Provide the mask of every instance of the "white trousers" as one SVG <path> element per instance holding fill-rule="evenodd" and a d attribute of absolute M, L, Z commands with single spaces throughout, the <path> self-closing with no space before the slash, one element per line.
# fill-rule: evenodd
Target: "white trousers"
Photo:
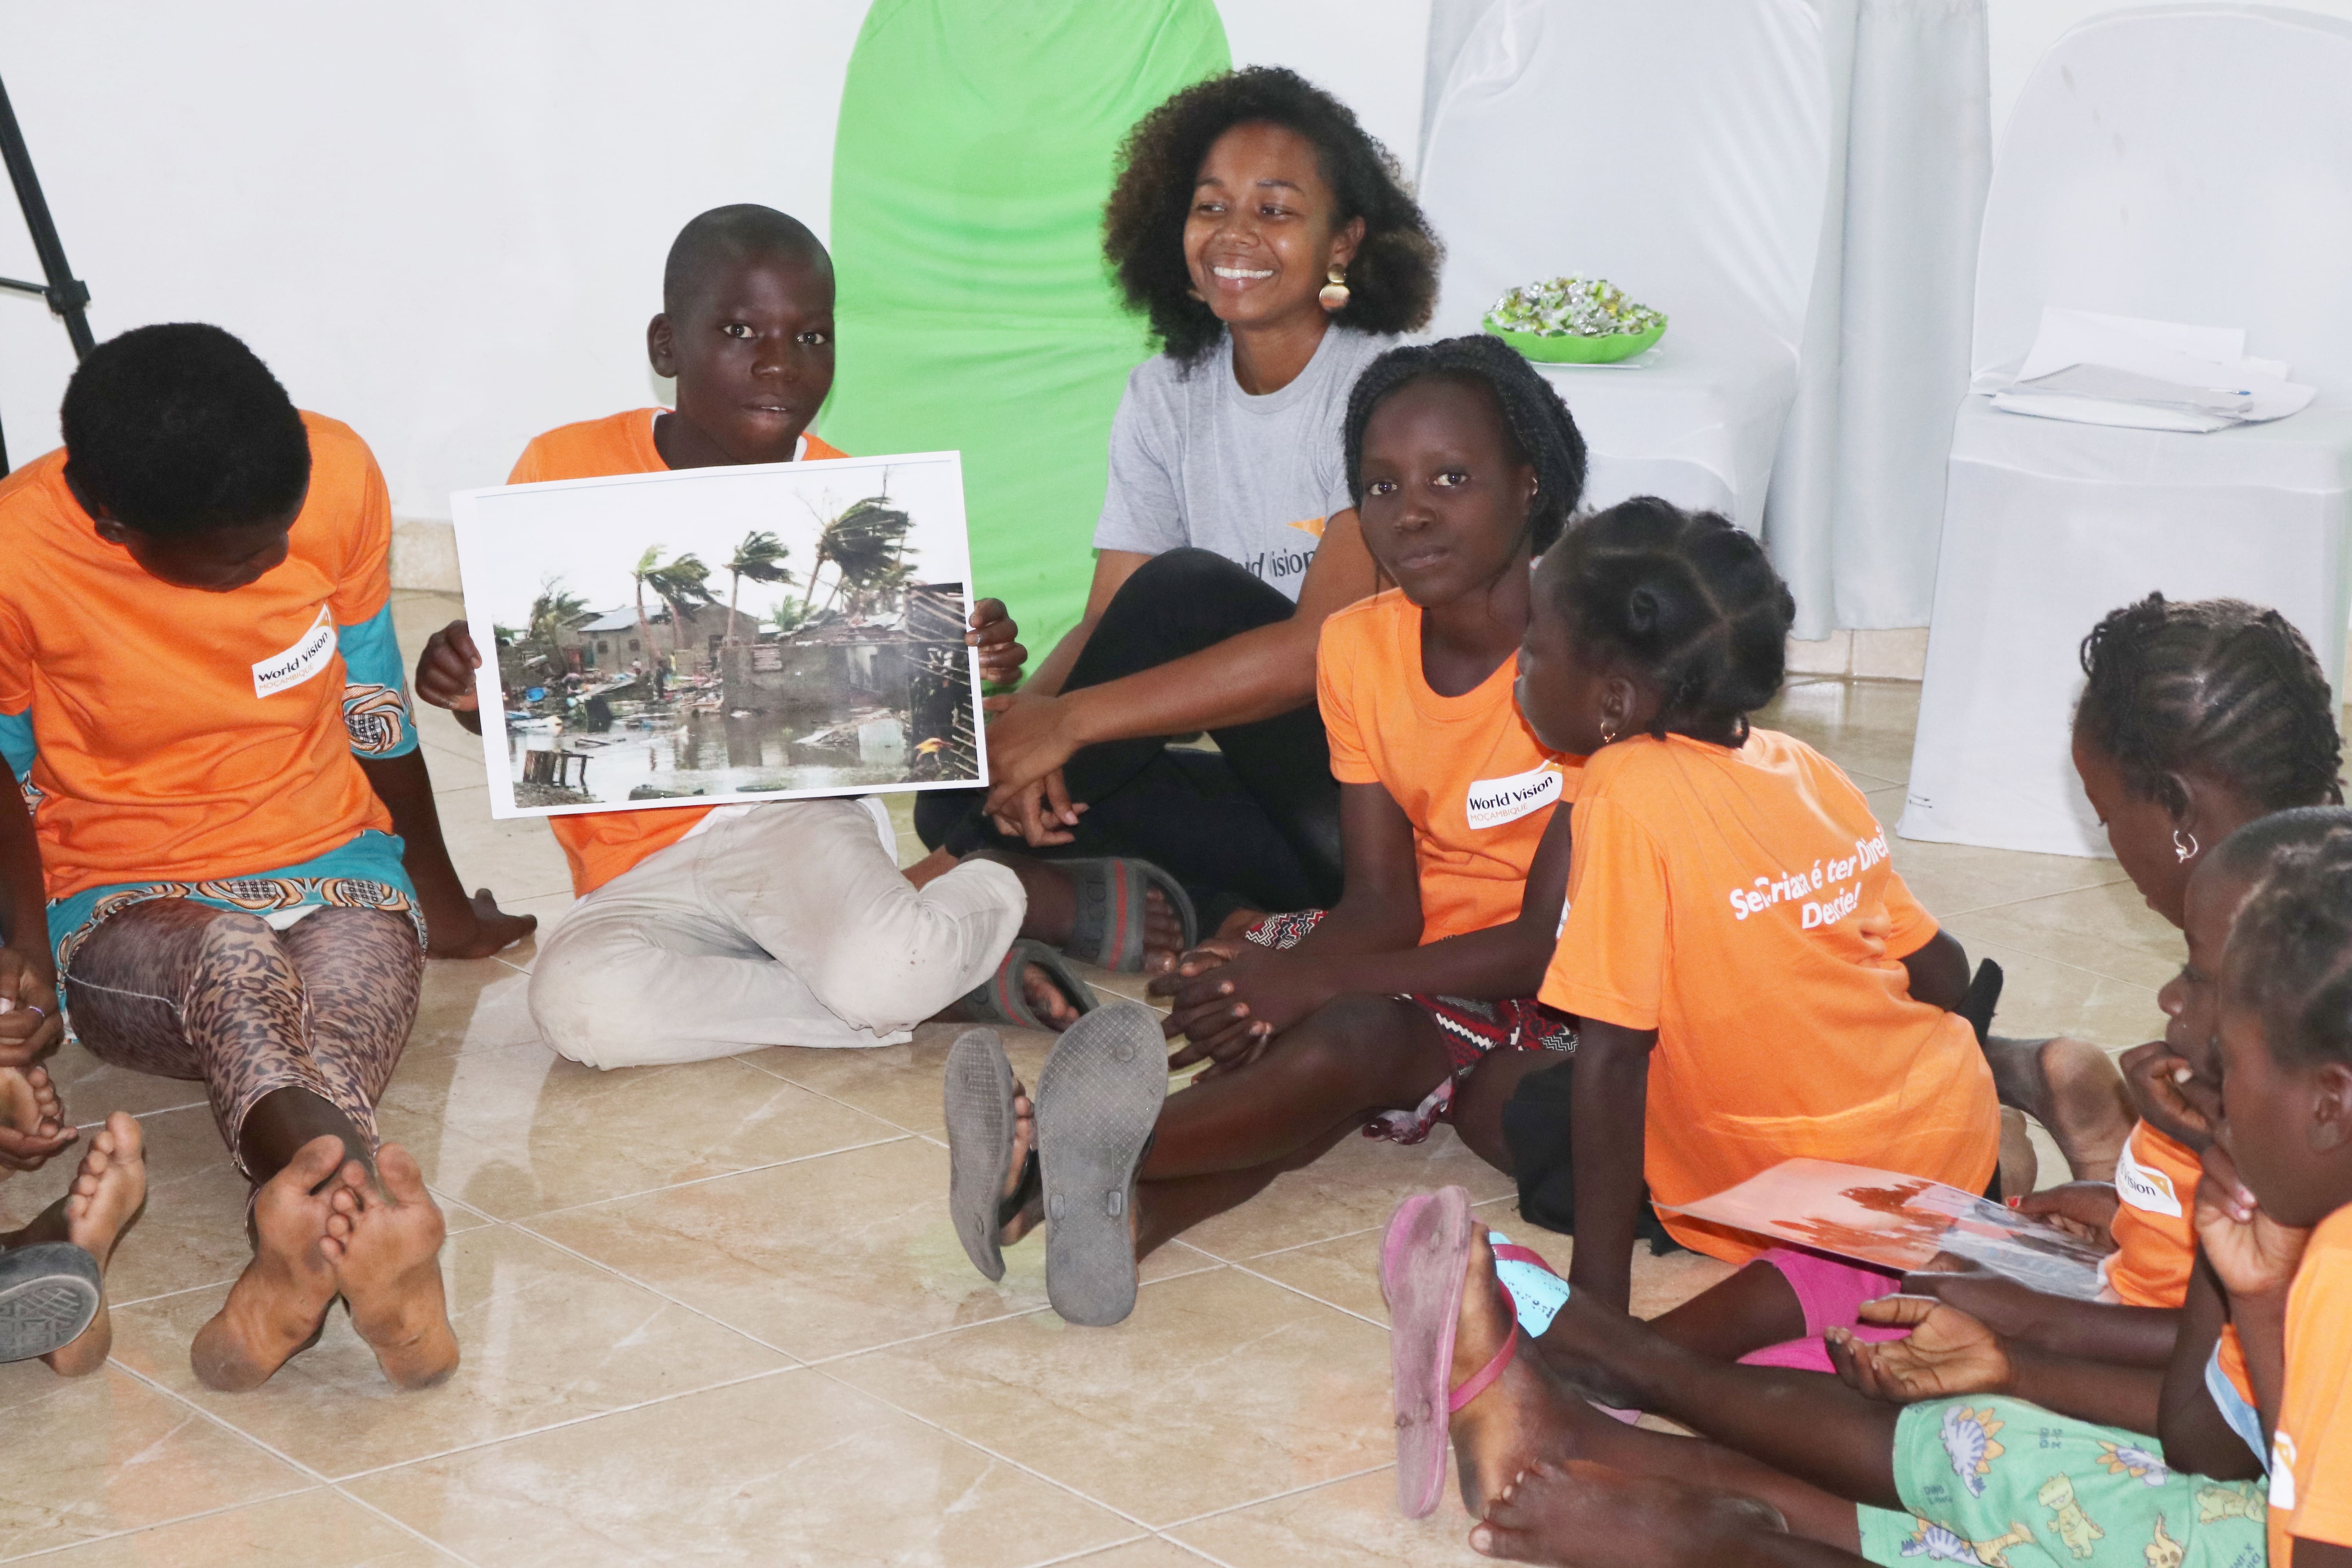
<path fill-rule="evenodd" d="M 531 1014 L 547 1041 L 564 1057 L 600 1068 L 707 1059 L 770 1046 L 839 1047 L 892 1045 L 909 1039 L 911 1027 L 989 978 L 1009 947 L 1025 913 L 1025 895 L 1011 869 L 984 860 L 963 863 L 919 890 L 899 873 L 887 811 L 870 797 L 766 803 L 669 846 L 577 902 L 542 942 L 528 991 Z"/>

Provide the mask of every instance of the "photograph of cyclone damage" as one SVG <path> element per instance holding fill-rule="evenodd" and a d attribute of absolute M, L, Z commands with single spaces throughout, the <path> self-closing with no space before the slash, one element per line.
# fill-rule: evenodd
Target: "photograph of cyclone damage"
<path fill-rule="evenodd" d="M 456 499 L 467 615 L 486 660 L 478 683 L 497 815 L 515 816 L 971 784 L 983 776 L 971 654 L 964 643 L 968 571 L 960 468 L 954 453 L 580 480 L 471 492 Z"/>

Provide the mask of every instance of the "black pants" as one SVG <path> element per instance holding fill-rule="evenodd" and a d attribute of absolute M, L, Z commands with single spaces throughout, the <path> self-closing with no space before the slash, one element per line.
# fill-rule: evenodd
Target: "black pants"
<path fill-rule="evenodd" d="M 1271 719 L 1213 730 L 1217 752 L 1170 747 L 1166 738 L 1133 738 L 1086 747 L 1066 764 L 1065 780 L 1072 801 L 1087 804 L 1072 844 L 1033 851 L 1047 858 L 1117 855 L 1147 858 L 1169 871 L 1189 892 L 1208 931 L 1236 907 L 1284 910 L 1336 904 L 1341 887 L 1339 795 L 1319 712 L 1311 702 Z M 1190 547 L 1156 555 L 1131 576 L 1109 603 L 1066 682 L 1065 690 L 1097 685 L 1150 669 L 1293 615 L 1292 601 L 1223 556 Z M 917 797 L 915 826 L 926 846 L 962 855 L 988 846 L 1026 850 L 1023 839 L 998 834 L 982 808 L 985 791 L 925 791 Z"/>

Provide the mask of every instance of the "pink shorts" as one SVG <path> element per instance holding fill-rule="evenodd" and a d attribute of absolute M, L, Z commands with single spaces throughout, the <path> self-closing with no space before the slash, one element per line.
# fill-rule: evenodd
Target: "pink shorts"
<path fill-rule="evenodd" d="M 1899 1292 L 1901 1276 L 1794 1249 L 1776 1248 L 1753 1261 L 1778 1268 L 1796 1294 L 1803 1313 L 1805 1337 L 1757 1350 L 1740 1358 L 1743 1364 L 1782 1367 L 1829 1373 L 1834 1372 L 1822 1335 L 1830 1326 L 1853 1328 L 1858 1340 L 1877 1342 L 1906 1337 L 1909 1331 L 1860 1323 L 1857 1310 L 1863 1302 Z"/>

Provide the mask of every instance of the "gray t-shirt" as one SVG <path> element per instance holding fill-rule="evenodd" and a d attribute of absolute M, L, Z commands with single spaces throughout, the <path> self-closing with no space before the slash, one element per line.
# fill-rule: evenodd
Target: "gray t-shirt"
<path fill-rule="evenodd" d="M 1166 354 L 1156 356 L 1132 371 L 1111 430 L 1107 495 L 1093 542 L 1096 548 L 1154 554 L 1189 545 L 1225 555 L 1296 601 L 1328 518 L 1352 506 L 1343 463 L 1342 433 L 1349 394 L 1361 369 L 1397 340 L 1329 326 L 1307 367 L 1286 386 L 1265 395 L 1249 395 L 1234 380 L 1230 333 L 1189 371 Z"/>

